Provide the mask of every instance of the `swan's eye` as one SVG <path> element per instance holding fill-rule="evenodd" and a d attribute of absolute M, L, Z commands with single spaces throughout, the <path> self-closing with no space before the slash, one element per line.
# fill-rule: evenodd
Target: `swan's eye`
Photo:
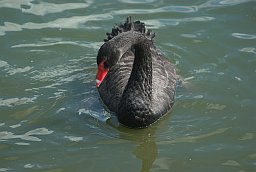
<path fill-rule="evenodd" d="M 107 62 L 105 60 L 104 64 L 103 64 L 105 69 L 109 69 L 109 66 Z"/>

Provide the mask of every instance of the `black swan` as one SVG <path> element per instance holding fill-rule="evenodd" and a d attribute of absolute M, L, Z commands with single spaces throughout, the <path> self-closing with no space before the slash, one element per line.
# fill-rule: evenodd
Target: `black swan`
<path fill-rule="evenodd" d="M 107 33 L 108 38 L 104 40 L 105 42 L 100 48 L 97 57 L 98 72 L 96 78 L 96 84 L 100 96 L 103 102 L 111 112 L 115 112 L 120 123 L 130 128 L 142 128 L 147 127 L 156 121 L 170 110 L 174 103 L 174 99 L 176 86 L 177 77 L 176 72 L 174 67 L 162 54 L 158 52 L 153 44 L 153 39 L 155 34 L 145 28 L 145 24 L 139 21 L 132 22 L 131 17 L 128 17 L 125 23 L 114 26 L 111 33 Z"/>

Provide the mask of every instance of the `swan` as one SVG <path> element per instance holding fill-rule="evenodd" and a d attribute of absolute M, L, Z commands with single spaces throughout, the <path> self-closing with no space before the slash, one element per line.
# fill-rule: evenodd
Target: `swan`
<path fill-rule="evenodd" d="M 132 22 L 131 17 L 128 17 L 125 23 L 114 26 L 111 33 L 107 33 L 108 38 L 104 40 L 105 42 L 98 51 L 97 60 L 98 69 L 96 77 L 96 86 L 102 101 L 108 109 L 116 114 L 119 122 L 123 125 L 130 128 L 145 128 L 156 122 L 159 118 L 166 114 L 173 107 L 177 80 L 176 70 L 173 64 L 165 58 L 163 54 L 159 53 L 153 43 L 153 39 L 155 35 L 151 30 L 147 30 L 144 23 L 139 21 Z"/>

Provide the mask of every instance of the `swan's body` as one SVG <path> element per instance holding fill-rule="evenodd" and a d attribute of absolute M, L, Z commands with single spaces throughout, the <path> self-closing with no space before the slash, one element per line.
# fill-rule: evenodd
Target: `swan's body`
<path fill-rule="evenodd" d="M 153 37 L 151 32 L 136 31 L 136 26 L 135 29 L 118 34 L 103 44 L 98 53 L 97 60 L 99 67 L 97 78 L 98 78 L 100 67 L 102 65 L 107 74 L 103 76 L 97 84 L 99 93 L 102 100 L 109 110 L 116 113 L 120 123 L 126 126 L 134 128 L 142 128 L 148 126 L 156 121 L 170 110 L 174 102 L 177 75 L 173 66 L 162 54 L 158 53 L 151 39 Z"/>

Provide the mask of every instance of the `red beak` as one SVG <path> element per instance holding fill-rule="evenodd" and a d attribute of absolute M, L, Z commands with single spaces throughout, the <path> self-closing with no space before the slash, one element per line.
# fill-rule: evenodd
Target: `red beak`
<path fill-rule="evenodd" d="M 105 63 L 104 59 L 98 66 L 98 69 L 96 79 L 96 86 L 99 87 L 102 82 L 107 74 L 109 69 L 106 69 L 104 66 L 104 61 Z"/>

